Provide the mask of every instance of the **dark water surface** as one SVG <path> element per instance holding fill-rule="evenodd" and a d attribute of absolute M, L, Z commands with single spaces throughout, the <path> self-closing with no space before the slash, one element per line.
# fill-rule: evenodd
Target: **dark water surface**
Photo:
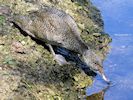
<path fill-rule="evenodd" d="M 112 49 L 111 49 L 110 53 L 104 63 L 104 66 L 105 72 L 108 77 L 112 82 L 113 80 L 114 85 L 110 87 L 106 87 L 108 86 L 104 84 L 103 83 L 99 77 L 100 76 L 97 76 L 92 87 L 88 87 L 87 90 L 87 96 L 88 94 L 87 100 L 129 100 L 133 100 L 133 0 L 93 0 L 93 3 L 101 9 L 105 24 L 105 31 L 110 34 L 111 38 L 112 36 L 113 41 L 111 44 Z"/>

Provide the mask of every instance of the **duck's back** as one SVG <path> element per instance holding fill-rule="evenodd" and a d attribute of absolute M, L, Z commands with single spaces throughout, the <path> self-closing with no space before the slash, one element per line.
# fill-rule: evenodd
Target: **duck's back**
<path fill-rule="evenodd" d="M 67 14 L 64 12 L 60 10 L 53 8 L 48 7 L 44 7 L 44 8 L 34 12 L 31 12 L 27 15 L 15 15 L 14 18 L 14 22 L 18 25 L 24 30 L 28 33 L 36 38 L 41 39 L 41 40 L 51 44 L 61 46 L 66 48 L 77 52 L 82 52 L 78 49 L 81 48 L 86 48 L 80 37 L 80 32 L 79 34 L 78 28 L 75 22 L 72 18 L 72 17 Z"/>

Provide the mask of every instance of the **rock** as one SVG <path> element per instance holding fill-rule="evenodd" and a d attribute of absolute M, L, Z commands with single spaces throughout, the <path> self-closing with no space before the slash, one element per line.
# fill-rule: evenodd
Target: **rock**
<path fill-rule="evenodd" d="M 82 99 L 85 94 L 85 87 L 90 85 L 92 82 L 91 77 L 85 74 L 81 69 L 76 66 L 72 65 L 60 66 L 54 61 L 52 56 L 44 44 L 40 45 L 38 40 L 36 42 L 29 37 L 23 35 L 15 28 L 11 27 L 11 25 L 7 24 L 6 20 L 2 16 L 0 19 L 0 29 L 1 33 L 9 33 L 8 35 L 0 36 L 0 63 L 2 66 L 0 72 L 8 75 L 2 76 L 5 74 L 0 74 L 0 88 L 2 92 L 0 92 L 0 98 L 9 99 L 17 99 L 15 100 L 21 99 L 34 100 L 39 99 L 46 100 L 61 99 L 65 100 L 67 97 L 67 100 L 73 100 Z M 3 4 L 9 5 L 13 12 L 21 14 L 26 14 L 31 11 L 36 10 L 43 4 L 49 6 L 54 6 L 70 14 L 74 19 L 78 23 L 82 38 L 93 48 L 91 49 L 97 50 L 97 45 L 108 44 L 111 40 L 108 35 L 99 33 L 103 30 L 103 23 L 100 16 L 100 12 L 94 8 L 91 3 L 86 0 L 42 0 L 38 3 L 33 3 L 39 0 L 9 0 L 0 0 L 0 3 Z M 108 50 L 108 47 L 104 47 L 104 48 L 97 52 L 103 59 Z M 14 48 L 13 50 L 21 52 L 26 52 L 26 54 L 16 53 L 17 52 L 12 52 L 12 48 Z M 100 36 L 96 37 L 92 34 L 98 33 Z M 14 43 L 15 40 L 15 45 Z"/>

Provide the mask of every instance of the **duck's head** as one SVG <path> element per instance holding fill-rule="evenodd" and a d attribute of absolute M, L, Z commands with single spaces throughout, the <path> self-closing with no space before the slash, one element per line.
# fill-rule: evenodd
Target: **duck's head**
<path fill-rule="evenodd" d="M 86 50 L 83 54 L 83 59 L 86 64 L 90 67 L 90 69 L 97 73 L 101 75 L 104 80 L 108 83 L 110 83 L 110 81 L 106 78 L 102 65 L 102 60 L 90 49 L 88 50 Z"/>

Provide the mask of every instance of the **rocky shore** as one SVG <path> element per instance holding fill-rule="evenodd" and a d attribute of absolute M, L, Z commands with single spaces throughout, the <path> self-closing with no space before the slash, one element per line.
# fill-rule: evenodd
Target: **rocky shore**
<path fill-rule="evenodd" d="M 79 100 L 85 98 L 85 88 L 92 84 L 92 78 L 86 74 L 82 69 L 75 65 L 71 65 L 59 66 L 53 59 L 51 54 L 45 45 L 39 43 L 28 36 L 24 36 L 20 31 L 8 22 L 4 16 L 0 15 L 0 81 L 0 99 L 3 100 L 10 100 L 8 99 L 15 100 Z M 38 7 L 42 5 L 53 6 L 64 11 L 72 16 L 76 22 L 78 26 L 81 33 L 81 36 L 86 43 L 104 60 L 108 52 L 109 48 L 108 44 L 112 41 L 108 34 L 105 34 L 103 29 L 104 25 L 101 17 L 100 12 L 89 0 L 0 0 L 0 4 L 4 5 L 8 5 L 14 13 L 19 14 L 25 14 L 29 12 L 34 10 L 38 10 Z"/>

